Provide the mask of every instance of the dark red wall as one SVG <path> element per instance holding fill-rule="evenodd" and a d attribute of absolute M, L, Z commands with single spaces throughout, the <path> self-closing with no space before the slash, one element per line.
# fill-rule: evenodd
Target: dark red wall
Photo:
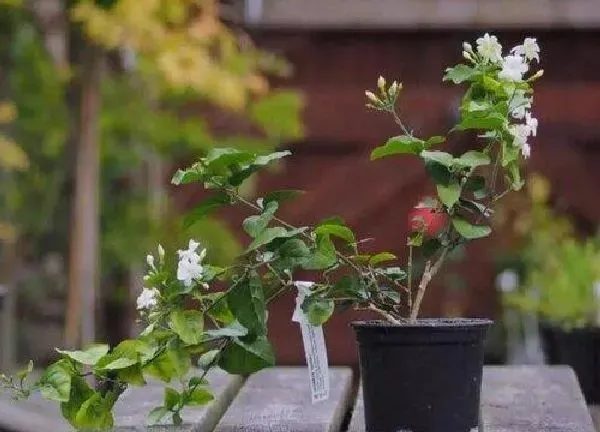
<path fill-rule="evenodd" d="M 304 114 L 307 134 L 304 141 L 293 146 L 294 154 L 277 173 L 262 175 L 259 190 L 279 188 L 305 189 L 308 193 L 296 203 L 286 204 L 281 213 L 284 219 L 300 224 L 315 221 L 325 216 L 340 215 L 364 238 L 372 237 L 371 248 L 395 252 L 404 258 L 408 212 L 421 195 L 431 190 L 419 161 L 406 158 L 369 162 L 369 151 L 388 137 L 399 133 L 391 119 L 364 108 L 364 89 L 374 88 L 379 74 L 404 82 L 400 106 L 403 117 L 419 136 L 444 134 L 453 124 L 461 89 L 443 84 L 441 80 L 444 68 L 461 60 L 462 41 L 475 39 L 478 33 L 453 31 L 428 31 L 405 33 L 383 32 L 313 32 L 269 31 L 254 35 L 262 46 L 284 55 L 295 67 L 293 79 L 280 84 L 301 89 L 307 98 Z M 577 217 L 580 222 L 592 226 L 600 219 L 600 203 L 595 192 L 600 179 L 600 32 L 534 31 L 542 50 L 542 64 L 546 74 L 536 87 L 534 111 L 540 122 L 538 137 L 532 142 L 533 152 L 530 167 L 550 177 L 561 206 Z M 458 271 L 463 279 L 462 289 L 452 289 L 448 271 L 429 291 L 423 308 L 426 315 L 456 314 L 493 317 L 498 313 L 498 302 L 493 288 L 495 251 L 493 238 L 470 244 L 465 260 L 450 266 L 450 272 Z M 275 304 L 270 314 L 271 332 L 281 364 L 303 362 L 299 330 L 291 321 L 293 298 L 288 295 Z M 356 359 L 353 336 L 347 324 L 355 315 L 349 313 L 338 316 L 325 326 L 331 363 L 354 363 Z M 532 32 L 500 33 L 500 40 L 507 46 L 513 46 Z M 468 149 L 474 142 L 464 139 L 449 145 Z"/>

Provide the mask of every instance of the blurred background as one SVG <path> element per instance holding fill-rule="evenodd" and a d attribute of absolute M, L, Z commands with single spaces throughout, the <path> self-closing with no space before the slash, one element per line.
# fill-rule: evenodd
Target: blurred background
<path fill-rule="evenodd" d="M 295 155 L 246 186 L 248 196 L 279 188 L 303 189 L 308 193 L 283 207 L 281 217 L 292 223 L 309 223 L 338 214 L 375 250 L 390 250 L 406 261 L 405 243 L 415 205 L 433 190 L 419 161 L 404 157 L 369 163 L 369 151 L 397 133 L 390 119 L 364 109 L 364 89 L 373 88 L 379 75 L 405 83 L 399 111 L 419 136 L 443 135 L 456 122 L 462 89 L 441 83 L 444 68 L 461 61 L 462 41 L 473 41 L 485 31 L 496 33 L 506 49 L 535 36 L 541 47 L 544 78 L 537 83 L 533 111 L 541 123 L 528 166 L 529 188 L 506 199 L 495 212 L 495 235 L 456 252 L 425 298 L 424 315 L 489 317 L 496 320 L 485 359 L 490 363 L 529 363 L 552 361 L 541 340 L 546 328 L 597 332 L 600 288 L 600 246 L 596 240 L 600 211 L 597 190 L 600 179 L 600 9 L 594 0 L 119 0 L 0 0 L 0 368 L 9 369 L 31 358 L 43 362 L 52 360 L 54 346 L 78 346 L 98 339 L 114 343 L 135 333 L 135 299 L 140 292 L 145 256 L 159 242 L 173 251 L 192 237 L 205 243 L 214 262 L 230 262 L 247 241 L 237 227 L 245 214 L 227 210 L 201 224 L 186 228 L 180 219 L 204 194 L 199 186 L 170 187 L 171 172 L 221 145 L 265 151 L 288 147 Z M 270 327 L 280 365 L 305 363 L 299 330 L 291 321 L 294 299 L 291 294 L 272 305 Z M 348 323 L 359 315 L 345 311 L 325 326 L 331 364 L 356 364 L 356 347 Z M 465 151 L 474 145 L 470 138 L 449 141 L 449 151 Z M 585 358 L 600 365 L 600 348 L 593 346 Z"/>

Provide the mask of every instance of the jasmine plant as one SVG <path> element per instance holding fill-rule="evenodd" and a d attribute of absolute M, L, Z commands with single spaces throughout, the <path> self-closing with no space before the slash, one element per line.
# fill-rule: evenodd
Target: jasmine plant
<path fill-rule="evenodd" d="M 143 386 L 149 376 L 171 384 L 165 388 L 164 403 L 150 411 L 149 422 L 157 422 L 167 416 L 178 425 L 183 407 L 208 403 L 213 397 L 205 375 L 215 366 L 234 374 L 249 374 L 274 364 L 275 356 L 267 336 L 267 312 L 269 303 L 288 290 L 295 290 L 295 273 L 299 270 L 317 271 L 319 276 L 301 305 L 310 324 L 320 325 L 329 319 L 338 305 L 372 311 L 395 326 L 417 321 L 426 289 L 453 248 L 490 234 L 489 220 L 493 205 L 507 193 L 523 186 L 520 165 L 532 152 L 528 138 L 537 134 L 537 121 L 530 112 L 534 82 L 543 72 L 530 73 L 534 62 L 539 62 L 539 48 L 534 38 L 528 38 L 504 56 L 497 37 L 487 34 L 477 40 L 475 48 L 464 42 L 462 63 L 447 69 L 442 80 L 467 87 L 460 105 L 460 118 L 448 134 L 476 131 L 475 148 L 457 156 L 439 149 L 446 136 L 420 137 L 402 121 L 398 106 L 403 84 L 379 77 L 376 90 L 365 92 L 369 108 L 390 115 L 401 131 L 371 153 L 372 161 L 395 156 L 419 157 L 436 186 L 437 196 L 426 204 L 432 212 L 447 214 L 445 227 L 435 237 L 427 237 L 424 223 L 417 223 L 407 241 L 409 261 L 401 264 L 391 252 L 366 253 L 352 229 L 339 217 L 326 219 L 313 226 L 294 226 L 277 216 L 281 204 L 302 194 L 294 190 L 273 191 L 253 201 L 243 196 L 239 189 L 247 178 L 264 167 L 290 155 L 288 150 L 264 155 L 230 148 L 215 149 L 189 167 L 176 172 L 171 182 L 176 185 L 201 184 L 213 194 L 193 208 L 185 222 L 189 226 L 223 206 L 242 206 L 249 213 L 242 226 L 250 241 L 236 263 L 226 269 L 209 264 L 209 251 L 194 240 L 177 253 L 165 251 L 161 246 L 147 257 L 147 272 L 144 278 L 144 288 L 137 303 L 144 329 L 137 338 L 123 341 L 118 346 L 96 345 L 80 351 L 58 351 L 62 357 L 47 368 L 34 386 L 27 386 L 27 369 L 16 379 L 3 377 L 2 384 L 25 397 L 35 388 L 46 398 L 60 403 L 64 417 L 79 430 L 99 430 L 113 426 L 112 406 L 128 385 Z M 423 272 L 416 276 L 413 256 L 424 257 Z"/>

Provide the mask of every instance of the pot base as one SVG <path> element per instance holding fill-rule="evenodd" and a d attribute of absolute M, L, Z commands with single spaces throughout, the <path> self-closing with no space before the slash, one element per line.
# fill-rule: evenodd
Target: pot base
<path fill-rule="evenodd" d="M 486 332 L 492 322 L 484 319 L 421 319 L 413 323 L 393 324 L 377 321 L 358 322 L 352 323 L 358 342 L 365 411 L 366 432 L 469 432 L 478 426 L 480 393 L 483 361 L 483 344 Z"/>

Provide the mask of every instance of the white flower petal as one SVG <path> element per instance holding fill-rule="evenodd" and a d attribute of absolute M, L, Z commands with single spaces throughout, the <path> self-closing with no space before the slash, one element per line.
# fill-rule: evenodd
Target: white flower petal
<path fill-rule="evenodd" d="M 499 63 L 502 59 L 502 47 L 498 41 L 497 37 L 493 35 L 487 33 L 482 37 L 481 37 L 476 40 L 477 48 L 477 52 L 485 62 L 495 63 Z"/>

